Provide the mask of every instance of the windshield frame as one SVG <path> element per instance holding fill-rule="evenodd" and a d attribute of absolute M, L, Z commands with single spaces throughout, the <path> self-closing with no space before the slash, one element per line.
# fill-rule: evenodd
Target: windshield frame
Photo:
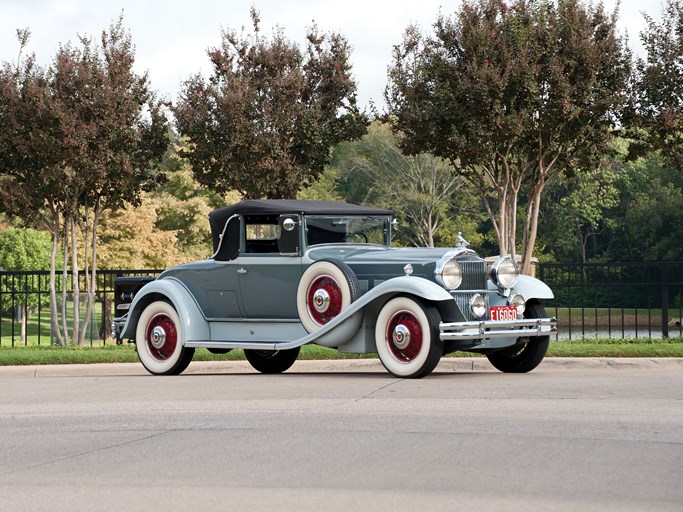
<path fill-rule="evenodd" d="M 392 215 L 360 215 L 328 214 L 326 215 L 304 215 L 303 237 L 307 247 L 330 244 L 337 245 L 370 245 L 390 247 L 391 241 Z"/>

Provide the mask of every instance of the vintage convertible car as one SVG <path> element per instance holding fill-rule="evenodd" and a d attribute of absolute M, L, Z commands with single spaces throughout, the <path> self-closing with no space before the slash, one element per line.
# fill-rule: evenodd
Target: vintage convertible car
<path fill-rule="evenodd" d="M 294 363 L 302 345 L 312 343 L 350 353 L 377 353 L 384 367 L 396 377 L 418 378 L 430 374 L 443 355 L 457 350 L 483 353 L 496 368 L 505 372 L 527 372 L 538 366 L 545 354 L 557 320 L 547 317 L 542 301 L 554 296 L 542 281 L 518 273 L 516 263 L 509 257 L 498 258 L 491 267 L 462 241 L 454 249 L 391 248 L 392 211 L 334 202 L 287 200 L 248 200 L 210 213 L 214 254 L 207 260 L 178 266 L 164 271 L 158 278 L 126 277 L 117 279 L 114 338 L 134 340 L 141 363 L 152 374 L 179 374 L 188 366 L 197 347 L 217 352 L 241 348 L 254 369 L 264 373 L 282 373 Z"/>

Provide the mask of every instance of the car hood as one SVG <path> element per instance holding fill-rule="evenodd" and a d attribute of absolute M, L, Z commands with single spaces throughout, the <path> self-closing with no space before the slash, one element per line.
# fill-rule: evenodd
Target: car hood
<path fill-rule="evenodd" d="M 454 250 L 451 248 L 389 248 L 382 246 L 352 245 L 328 245 L 310 248 L 306 255 L 313 260 L 327 259 L 340 260 L 347 264 L 360 279 L 364 276 L 382 278 L 404 275 L 404 266 L 410 264 L 413 268 L 413 275 L 433 280 L 436 263 L 447 253 Z"/>
<path fill-rule="evenodd" d="M 454 250 L 450 248 L 389 248 L 382 246 L 336 244 L 310 248 L 307 254 L 312 260 L 327 259 L 341 260 L 348 264 L 365 262 L 372 263 L 379 263 L 402 262 L 403 264 L 435 262 L 448 252 Z"/>

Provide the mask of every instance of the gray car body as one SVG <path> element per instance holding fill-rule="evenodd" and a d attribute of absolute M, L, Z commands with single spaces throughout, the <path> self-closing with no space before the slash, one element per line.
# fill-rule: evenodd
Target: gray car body
<path fill-rule="evenodd" d="M 383 245 L 338 243 L 307 246 L 304 231 L 297 228 L 300 250 L 293 254 L 244 254 L 244 240 L 236 258 L 229 261 L 205 260 L 170 268 L 140 290 L 133 298 L 120 338 L 135 339 L 137 322 L 145 307 L 156 300 L 165 300 L 173 304 L 182 324 L 184 345 L 190 347 L 283 350 L 311 343 L 335 348 L 343 352 L 366 353 L 375 352 L 375 320 L 380 309 L 391 298 L 398 295 L 413 296 L 436 306 L 443 322 L 462 322 L 466 320 L 452 293 L 437 284 L 434 273 L 437 262 L 453 249 L 392 248 Z M 341 261 L 351 269 L 358 279 L 361 293 L 359 298 L 332 320 L 313 333 L 308 333 L 298 317 L 296 297 L 300 278 L 306 269 L 315 262 L 322 259 Z M 509 294 L 522 294 L 528 301 L 554 298 L 550 288 L 535 278 L 520 275 L 515 287 L 502 291 L 489 279 L 486 285 L 489 306 L 506 305 Z M 479 351 L 515 345 L 518 334 L 511 328 L 509 334 L 488 338 L 484 335 L 458 342 L 457 349 Z M 406 275 L 403 268 L 409 263 L 412 267 L 412 275 Z M 304 226 L 304 215 L 299 215 L 298 226 Z M 469 249 L 461 248 L 454 251 L 473 254 Z M 245 222 L 240 218 L 242 234 Z"/>

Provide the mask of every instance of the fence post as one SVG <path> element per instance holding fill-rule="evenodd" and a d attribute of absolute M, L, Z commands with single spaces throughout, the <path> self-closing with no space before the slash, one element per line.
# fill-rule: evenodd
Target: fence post
<path fill-rule="evenodd" d="M 661 308 L 662 314 L 661 318 L 662 326 L 662 335 L 665 339 L 669 337 L 669 282 L 668 275 L 669 277 L 669 270 L 667 265 L 662 265 L 661 270 L 662 274 L 661 279 L 661 290 L 662 294 L 661 301 Z"/>

